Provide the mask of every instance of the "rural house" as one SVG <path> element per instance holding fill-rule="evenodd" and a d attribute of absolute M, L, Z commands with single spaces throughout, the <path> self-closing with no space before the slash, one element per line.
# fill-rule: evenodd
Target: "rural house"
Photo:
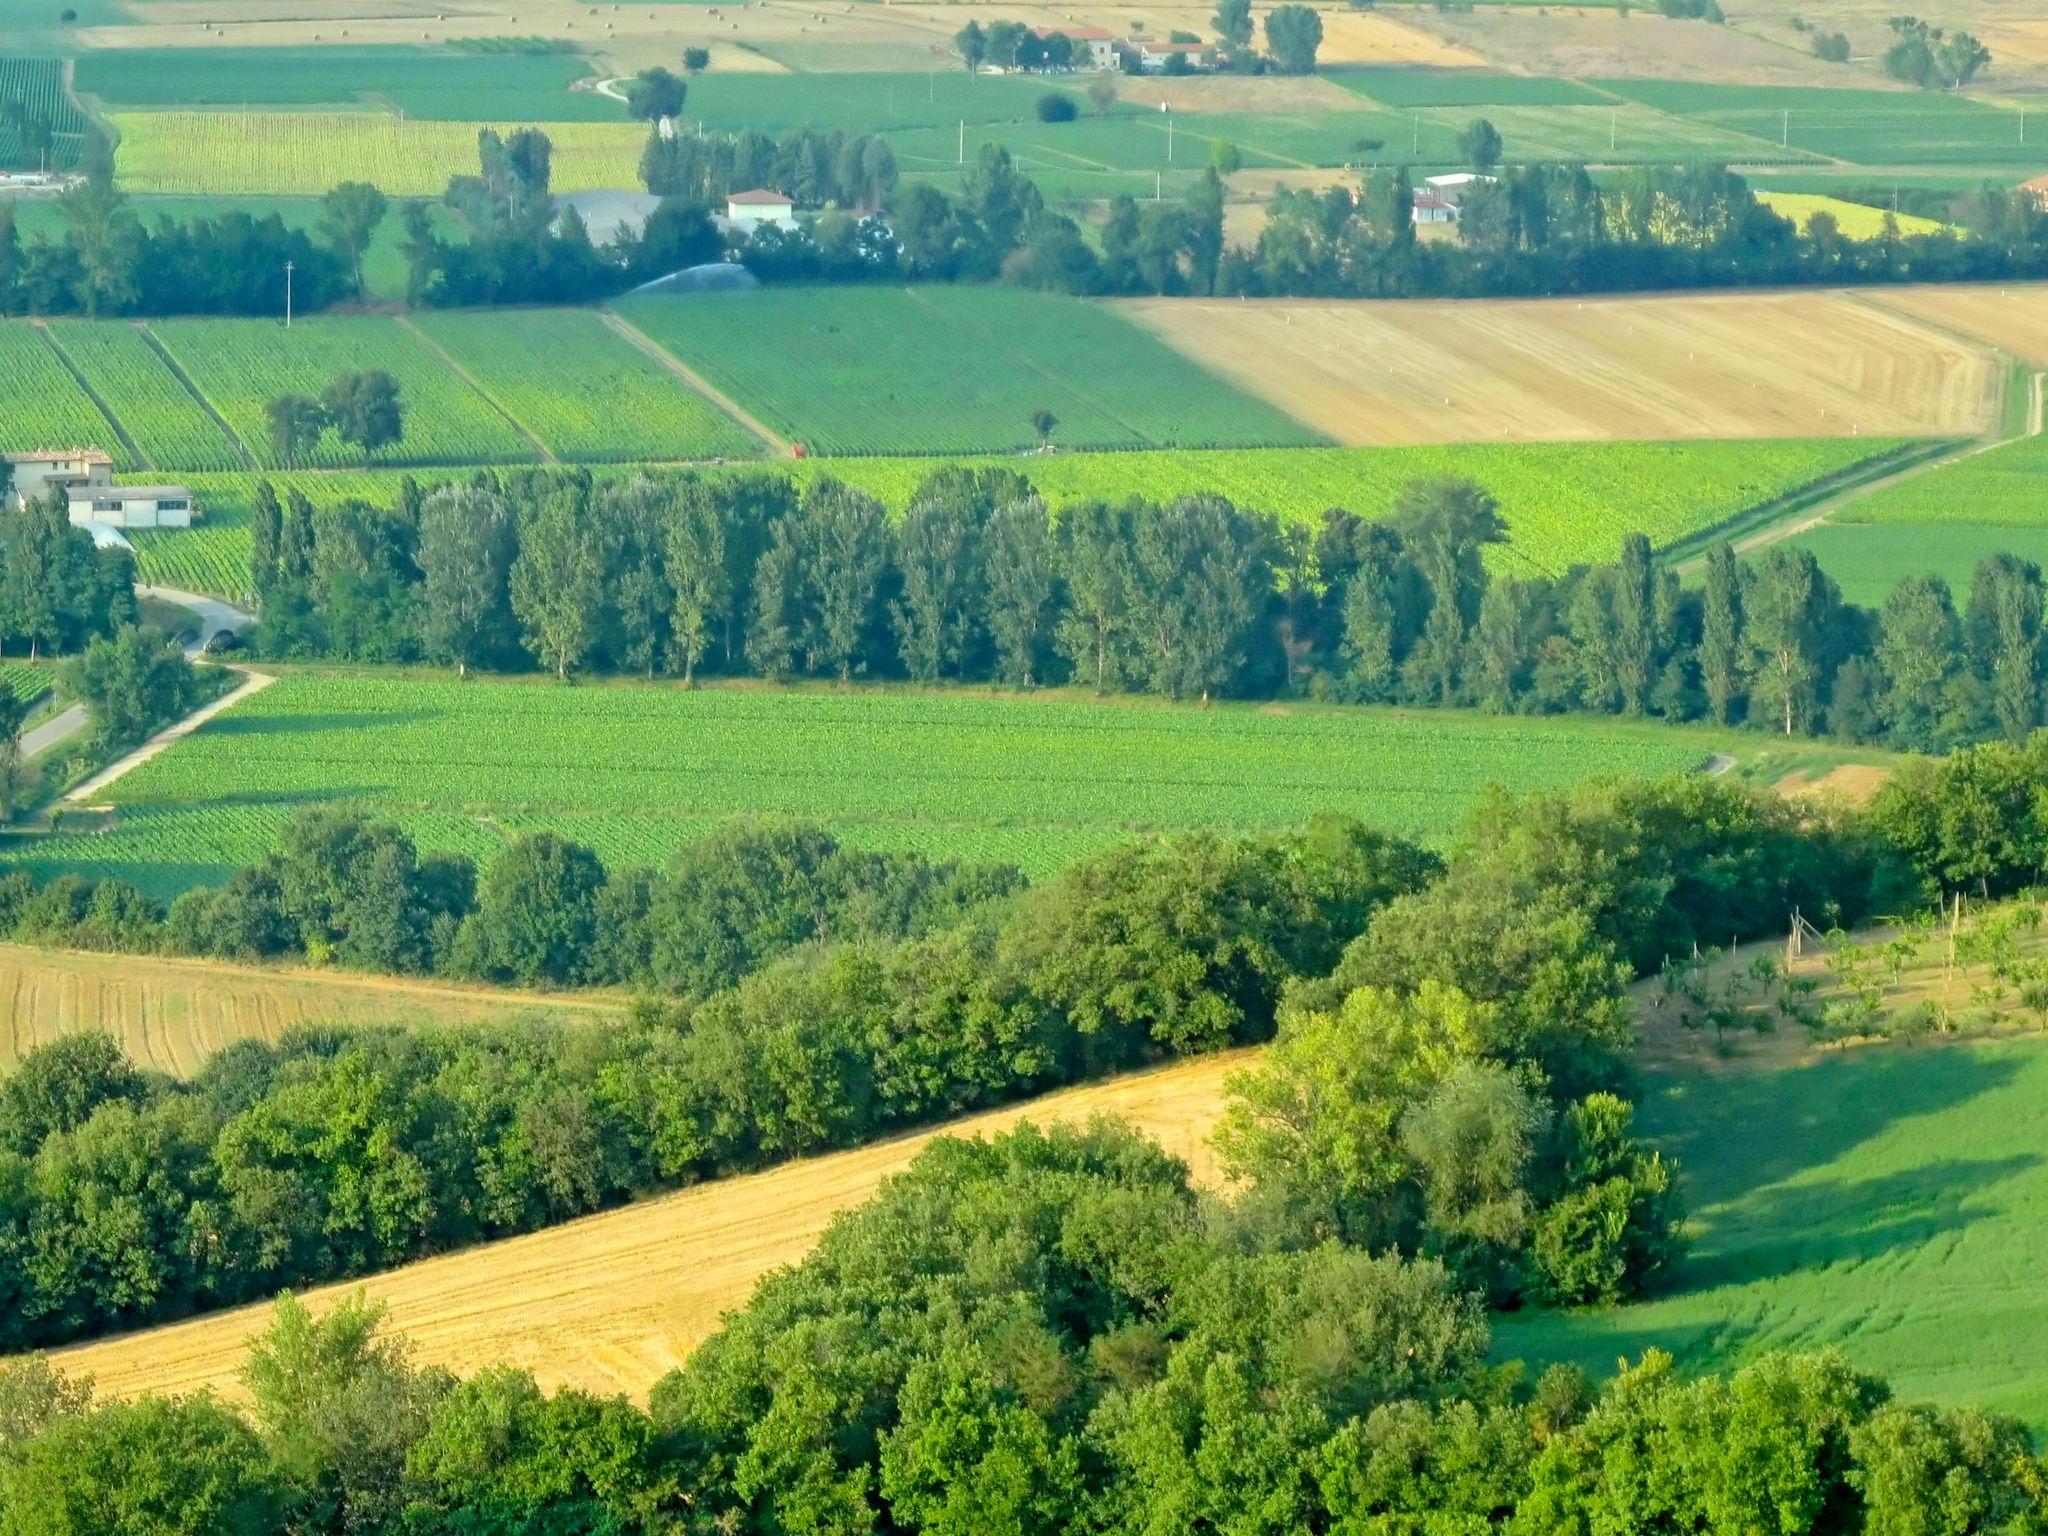
<path fill-rule="evenodd" d="M 1140 73 L 1159 73 L 1166 70 L 1168 58 L 1179 56 L 1192 68 L 1206 67 L 1211 62 L 1212 50 L 1208 44 L 1133 38 L 1125 42 L 1122 47 L 1135 57 Z"/>
<path fill-rule="evenodd" d="M 750 236 L 765 223 L 785 229 L 795 229 L 794 200 L 779 193 L 763 189 L 731 193 L 728 199 L 727 221 L 738 232 Z"/>
<path fill-rule="evenodd" d="M 1117 71 L 1120 67 L 1114 35 L 1108 30 L 1090 27 L 1061 27 L 1057 28 L 1035 28 L 1034 33 L 1040 40 L 1047 40 L 1056 35 L 1065 35 L 1073 46 L 1073 64 L 1076 69 L 1085 68 L 1106 72 Z"/>
<path fill-rule="evenodd" d="M 16 509 L 43 497 L 53 488 L 105 487 L 112 484 L 112 460 L 108 454 L 96 448 L 73 448 L 66 450 L 42 450 L 4 455 L 4 460 L 11 472 L 7 507 Z"/>
<path fill-rule="evenodd" d="M 1411 214 L 1412 222 L 1418 225 L 1456 224 L 1459 217 L 1459 206 L 1440 194 L 1426 188 L 1414 191 Z"/>

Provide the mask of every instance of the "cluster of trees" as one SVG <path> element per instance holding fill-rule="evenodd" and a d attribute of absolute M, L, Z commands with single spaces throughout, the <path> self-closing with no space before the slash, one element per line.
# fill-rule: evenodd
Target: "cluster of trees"
<path fill-rule="evenodd" d="M 1960 30 L 1950 35 L 1915 16 L 1903 15 L 1888 19 L 1892 38 L 1882 58 L 1882 67 L 1888 76 L 1925 89 L 1961 89 L 1992 61 L 1990 52 L 1976 36 Z"/>
<path fill-rule="evenodd" d="M 118 883 L 0 881 L 0 933 L 74 943 L 170 936 L 262 948 L 282 941 L 315 958 L 421 968 L 442 958 L 490 975 L 569 979 L 630 967 L 671 988 L 624 1023 L 429 1032 L 311 1029 L 218 1053 L 190 1085 L 157 1080 L 133 1069 L 105 1036 L 79 1035 L 29 1057 L 0 1092 L 0 1350 L 55 1341 L 396 1263 L 417 1253 L 554 1222 L 641 1191 L 832 1147 L 1164 1056 L 1215 1049 L 1268 1036 L 1286 982 L 1327 971 L 1376 905 L 1426 879 L 1436 861 L 1416 848 L 1337 820 L 1260 838 L 1201 837 L 1117 848 L 1026 892 L 1012 875 L 845 854 L 808 828 L 740 829 L 685 852 L 667 877 L 605 872 L 588 850 L 537 836 L 503 854 L 471 896 L 474 871 L 450 859 L 418 858 L 396 830 L 322 812 L 295 825 L 282 851 L 214 892 L 181 899 L 165 926 Z"/>
<path fill-rule="evenodd" d="M 55 203 L 64 220 L 63 234 L 21 237 L 14 203 L 0 199 L 0 315 L 275 314 L 283 310 L 286 264 L 292 264 L 295 302 L 305 310 L 321 309 L 349 295 L 353 268 L 345 255 L 303 230 L 289 229 L 276 214 L 258 218 L 239 211 L 179 220 L 165 215 L 146 225 L 107 177 L 89 179 L 63 193 Z"/>
<path fill-rule="evenodd" d="M 954 35 L 953 44 L 970 74 L 988 64 L 1006 71 L 1047 72 L 1067 72 L 1086 60 L 1086 51 L 1077 49 L 1072 39 L 1063 32 L 1044 33 L 1023 23 L 1009 20 L 995 20 L 985 27 L 978 21 L 970 21 Z"/>
<path fill-rule="evenodd" d="M 297 1031 L 278 1045 L 237 1044 L 184 1086 L 147 1078 L 92 1035 L 43 1047 L 0 1090 L 8 1346 L 390 1260 L 432 1242 L 557 1220 L 627 1190 L 845 1138 L 1137 1059 L 1279 1032 L 1261 1068 L 1236 1080 L 1222 1141 L 1232 1193 L 1198 1198 L 1181 1163 L 1115 1125 L 935 1144 L 654 1389 L 647 1412 L 489 1369 L 464 1383 L 412 1368 L 356 1305 L 316 1323 L 288 1300 L 248 1363 L 246 1420 L 207 1400 L 98 1408 L 34 1360 L 0 1378 L 0 1531 L 26 1536 L 116 1517 L 161 1530 L 450 1533 L 488 1530 L 945 1532 L 1316 1531 L 2042 1531 L 2048 1482 L 2019 1425 L 1986 1414 L 1902 1406 L 1837 1356 L 1766 1357 L 1732 1376 L 1683 1379 L 1655 1352 L 1597 1392 L 1569 1368 L 1530 1377 L 1489 1362 L 1487 1303 L 1608 1299 L 1653 1282 L 1674 1258 L 1670 1167 L 1633 1141 L 1620 1084 L 1630 978 L 1693 937 L 1756 933 L 1793 907 L 1855 923 L 1912 879 L 1866 825 L 1715 780 L 1610 786 L 1483 806 L 1440 872 L 1428 855 L 1334 820 L 1278 837 L 1132 845 L 924 938 L 813 945 L 768 962 L 729 991 L 599 1030 Z"/>
<path fill-rule="evenodd" d="M 898 182 L 898 170 L 890 144 L 879 135 L 824 132 L 802 127 L 777 140 L 752 130 L 731 137 L 690 134 L 650 135 L 640 163 L 640 178 L 651 193 L 706 208 L 721 208 L 731 192 L 760 188 L 781 192 L 801 207 L 873 212 L 880 209 Z"/>
<path fill-rule="evenodd" d="M 1020 473 L 949 466 L 928 476 L 897 521 L 872 497 L 825 478 L 803 491 L 778 478 L 671 476 L 598 483 L 582 472 L 518 471 L 424 493 L 409 481 L 389 510 L 350 500 L 325 509 L 258 485 L 252 575 L 263 618 L 256 643 L 275 654 L 502 669 L 735 675 L 1071 684 L 1184 698 L 1293 696 L 1528 713 L 1591 712 L 1714 722 L 1932 751 L 2000 735 L 2019 741 L 2048 720 L 2048 589 L 2038 566 L 2008 554 L 1981 561 L 1962 605 L 1940 577 L 1903 579 L 1875 612 L 1846 602 L 1809 550 L 1777 545 L 1746 561 L 1724 545 L 1706 554 L 1704 583 L 1689 588 L 1634 534 L 1617 562 L 1544 577 L 1490 571 L 1485 552 L 1505 537 L 1500 508 L 1480 485 L 1452 477 L 1415 482 L 1379 522 L 1333 508 L 1312 531 L 1200 494 L 1166 504 L 1082 502 L 1051 514 Z"/>
<path fill-rule="evenodd" d="M 404 408 L 398 382 L 382 369 L 336 375 L 317 398 L 295 393 L 283 394 L 266 403 L 266 417 L 273 445 L 286 468 L 293 467 L 307 459 L 330 429 L 340 441 L 360 449 L 367 468 L 378 450 L 402 441 L 404 433 Z"/>
<path fill-rule="evenodd" d="M 98 548 L 88 532 L 70 525 L 66 500 L 61 492 L 32 500 L 17 509 L 6 510 L 8 470 L 0 464 L 0 654 L 77 653 L 95 636 L 108 636 L 135 619 L 133 555 L 127 548 Z"/>

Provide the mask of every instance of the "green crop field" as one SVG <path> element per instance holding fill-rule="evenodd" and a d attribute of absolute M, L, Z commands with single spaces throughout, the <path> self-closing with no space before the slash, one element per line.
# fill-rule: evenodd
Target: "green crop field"
<path fill-rule="evenodd" d="M 1886 486 L 1835 514 L 1838 522 L 1913 524 L 1956 523 L 2033 528 L 2048 528 L 2048 437 L 2030 437 L 1975 453 Z"/>
<path fill-rule="evenodd" d="M 114 50 L 82 54 L 75 67 L 75 89 L 99 98 L 108 108 L 367 105 L 397 107 L 407 118 L 458 121 L 581 120 L 619 122 L 625 117 L 623 105 L 588 91 L 570 91 L 571 82 L 591 76 L 587 60 L 567 54 L 467 53 L 449 48 L 338 47 Z"/>
<path fill-rule="evenodd" d="M 50 665 L 0 660 L 0 694 L 10 695 L 24 705 L 33 705 L 51 692 L 54 685 L 54 670 Z"/>
<path fill-rule="evenodd" d="M 484 122 L 436 122 L 364 112 L 153 110 L 109 113 L 120 136 L 116 157 L 117 180 L 129 192 L 187 196 L 319 196 L 344 180 L 369 181 L 393 197 L 440 197 L 451 175 L 477 173 L 477 135 Z M 635 186 L 646 126 L 621 120 L 613 122 L 540 122 L 552 143 L 551 186 L 558 193 Z"/>
<path fill-rule="evenodd" d="M 1575 81 L 1549 77 L 1504 74 L 1481 69 L 1386 66 L 1339 66 L 1317 70 L 1320 76 L 1385 106 L 1397 108 L 1515 105 L 1540 107 L 1608 104 L 1612 98 Z"/>
<path fill-rule="evenodd" d="M 421 314 L 416 323 L 489 398 L 564 461 L 668 460 L 753 455 L 761 447 L 748 431 L 588 310 L 542 310 Z"/>
<path fill-rule="evenodd" d="M 1898 1397 L 1973 1405 L 2023 1416 L 2037 1436 L 2048 1430 L 2048 1317 L 2039 1303 L 2039 1255 L 2048 1239 L 2048 1044 L 2019 1042 L 1843 1051 L 1809 1066 L 1652 1078 L 1640 1124 L 1680 1161 L 1698 1233 L 1675 1295 L 1643 1304 L 1584 1314 L 1533 1313 L 1496 1322 L 1496 1350 L 1501 1357 L 1574 1361 L 1601 1375 L 1650 1346 L 1673 1352 L 1687 1370 L 1716 1369 L 1769 1350 L 1841 1346 L 1859 1366 L 1884 1374 Z"/>
<path fill-rule="evenodd" d="M 392 464 L 468 464 L 530 461 L 536 456 L 514 427 L 446 364 L 419 336 L 388 316 L 357 316 L 304 319 L 289 329 L 274 321 L 202 319 L 155 322 L 151 330 L 260 463 L 277 463 L 264 412 L 269 401 L 288 391 L 317 396 L 336 375 L 357 370 L 381 369 L 397 379 L 406 413 L 404 441 L 382 452 L 383 461 Z M 338 466 L 360 461 L 360 453 L 328 435 L 314 453 L 315 463 Z"/>
<path fill-rule="evenodd" d="M 1935 92 L 1720 85 L 1673 81 L 1601 80 L 1592 83 L 1645 106 L 1683 117 L 1687 122 L 1765 140 L 1768 144 L 1869 165 L 2035 165 L 2041 158 L 2041 127 L 2032 124 L 2031 143 L 2021 113 L 1968 98 Z"/>
<path fill-rule="evenodd" d="M 0 106 L 20 104 L 31 117 L 47 120 L 54 134 L 46 166 L 41 150 L 31 150 L 7 113 L 0 112 L 0 168 L 65 169 L 75 165 L 89 124 L 63 90 L 60 60 L 0 57 Z"/>
<path fill-rule="evenodd" d="M 658 863 L 706 827 L 738 813 L 779 812 L 818 818 L 860 844 L 1011 860 L 1038 874 L 1137 829 L 1277 825 L 1333 808 L 1408 834 L 1441 840 L 1486 782 L 1521 788 L 1568 785 L 1595 773 L 1658 773 L 1693 768 L 1728 739 L 1722 734 L 1592 720 L 1516 720 L 1433 712 L 1227 705 L 1215 708 L 893 691 L 702 689 L 639 685 L 579 686 L 408 676 L 289 674 L 117 782 L 108 793 L 122 808 L 119 827 L 101 834 L 22 839 L 4 856 L 44 873 L 70 867 L 123 876 L 164 895 L 261 854 L 285 821 L 309 804 L 349 801 L 390 814 L 413 828 L 424 845 L 488 854 L 506 830 L 547 827 L 589 841 L 611 862 Z"/>
<path fill-rule="evenodd" d="M 244 464 L 213 418 L 172 372 L 139 329 L 126 321 L 54 321 L 51 334 L 151 465 L 164 470 L 237 470 Z"/>
<path fill-rule="evenodd" d="M 1791 543 L 1810 550 L 1849 601 L 1876 608 L 1901 579 L 1936 574 L 1948 582 L 1960 607 L 1967 599 L 1972 574 L 1979 561 L 2006 552 L 2048 567 L 2048 519 L 2037 528 L 1947 522 L 1933 538 L 1928 527 L 1912 524 L 1825 524 L 1796 536 Z"/>
<path fill-rule="evenodd" d="M 25 322 L 0 322 L 0 415 L 0 453 L 51 448 L 98 447 L 110 454 L 121 468 L 135 467 L 104 416 L 37 328 Z"/>
<path fill-rule="evenodd" d="M 1049 90 L 1063 88 L 1058 81 L 1022 76 L 970 76 L 958 68 L 911 72 L 709 73 L 690 79 L 683 116 L 710 132 L 760 131 L 775 136 L 802 127 L 858 133 L 917 127 L 971 125 L 1032 119 L 1037 100 Z M 1066 88 L 1090 111 L 1079 85 Z"/>
<path fill-rule="evenodd" d="M 1511 537 L 1501 556 L 1525 569 L 1558 573 L 1574 562 L 1613 559 L 1625 533 L 1640 529 L 1661 546 L 1676 544 L 1901 445 L 1877 439 L 1771 440 L 1751 442 L 1540 444 L 1067 454 L 952 459 L 901 457 L 767 462 L 713 473 L 782 474 L 806 482 L 826 473 L 870 492 L 900 513 L 922 479 L 942 463 L 1010 468 L 1027 477 L 1054 508 L 1086 499 L 1116 500 L 1135 495 L 1157 501 L 1210 490 L 1293 522 L 1311 523 L 1335 505 L 1372 517 L 1388 513 L 1405 484 L 1433 474 L 1463 474 L 1485 483 L 1503 506 Z M 132 536 L 145 580 L 233 597 L 248 586 L 247 519 L 257 475 L 187 476 L 205 513 L 204 525 L 189 531 L 140 531 Z M 353 497 L 389 505 L 402 477 L 398 471 L 282 472 L 268 476 L 280 491 L 295 486 L 319 506 Z M 424 486 L 468 478 L 452 471 L 415 475 Z M 630 474 L 633 467 L 605 465 L 599 474 Z"/>
<path fill-rule="evenodd" d="M 1032 412 L 1048 408 L 1059 418 L 1053 441 L 1077 449 L 1312 444 L 1314 432 L 1216 378 L 1108 310 L 1082 301 L 1012 288 L 924 288 L 775 289 L 746 294 L 626 300 L 618 308 L 632 324 L 783 434 L 818 451 L 838 454 L 1003 451 L 1032 442 Z"/>

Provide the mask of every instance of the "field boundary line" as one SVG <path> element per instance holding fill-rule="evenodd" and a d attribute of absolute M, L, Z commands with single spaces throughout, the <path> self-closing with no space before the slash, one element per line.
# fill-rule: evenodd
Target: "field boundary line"
<path fill-rule="evenodd" d="M 276 682 L 276 675 L 243 669 L 232 669 L 240 672 L 244 680 L 239 686 L 198 709 L 155 735 L 142 745 L 100 771 L 65 795 L 63 803 L 78 805 L 195 731 L 213 717 Z"/>
<path fill-rule="evenodd" d="M 141 469 L 155 472 L 159 467 L 142 452 L 139 444 L 90 381 L 84 372 L 57 339 L 46 320 L 39 318 L 32 322 L 34 328 L 106 421 L 119 443 Z"/>
<path fill-rule="evenodd" d="M 253 472 L 260 472 L 261 468 L 252 453 L 224 416 L 203 393 L 175 357 L 147 323 L 139 321 L 134 325 L 149 348 L 156 353 L 177 381 L 217 425 L 233 450 L 242 460 L 246 469 Z"/>
<path fill-rule="evenodd" d="M 418 340 L 480 398 L 501 416 L 541 457 L 542 463 L 558 465 L 562 461 L 542 440 L 496 398 L 434 338 L 415 323 L 409 315 L 399 314 L 394 316 L 399 326 Z"/>
<path fill-rule="evenodd" d="M 752 432 L 780 457 L 796 457 L 794 443 L 773 430 L 757 416 L 743 408 L 730 396 L 612 309 L 604 308 L 597 311 L 604 323 L 679 379 Z"/>

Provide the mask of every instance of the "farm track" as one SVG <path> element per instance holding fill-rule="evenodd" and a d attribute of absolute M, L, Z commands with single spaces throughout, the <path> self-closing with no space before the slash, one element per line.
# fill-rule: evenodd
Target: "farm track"
<path fill-rule="evenodd" d="M 738 402 L 614 311 L 606 307 L 598 312 L 607 325 L 646 355 L 753 433 L 779 457 L 795 457 L 794 445 L 741 406 Z"/>
<path fill-rule="evenodd" d="M 415 323 L 408 314 L 400 313 L 394 317 L 401 328 L 410 333 L 507 422 L 536 451 L 544 464 L 559 465 L 561 461 L 547 444 L 494 396 L 434 338 Z"/>
<path fill-rule="evenodd" d="M 136 328 L 152 351 L 156 353 L 170 373 L 215 423 L 227 442 L 249 471 L 257 471 L 260 467 L 251 451 L 224 416 L 206 396 L 176 358 L 147 324 L 137 321 Z"/>
<path fill-rule="evenodd" d="M 80 367 L 59 341 L 47 322 L 39 319 L 33 323 L 35 329 L 105 419 L 116 437 L 138 468 L 154 472 L 158 467 L 142 450 L 139 444 Z"/>
<path fill-rule="evenodd" d="M 240 685 L 156 734 L 141 746 L 104 768 L 65 795 L 65 803 L 77 805 L 88 803 L 90 798 L 194 732 L 212 718 L 275 683 L 277 679 L 274 674 L 236 668 L 244 680 Z"/>
<path fill-rule="evenodd" d="M 1079 1122 L 1100 1114 L 1120 1115 L 1191 1164 L 1199 1181 L 1214 1182 L 1217 1173 L 1205 1143 L 1223 1108 L 1225 1077 L 1253 1060 L 1253 1052 L 1232 1052 L 1087 1085 L 867 1146 L 693 1187 L 538 1232 L 418 1262 L 366 1279 L 325 1286 L 305 1294 L 316 1311 L 358 1290 L 387 1305 L 390 1328 L 409 1342 L 419 1363 L 465 1372 L 500 1361 L 532 1369 L 548 1389 L 566 1385 L 639 1398 L 717 1327 L 724 1312 L 743 1303 L 766 1272 L 802 1259 L 835 1215 L 864 1201 L 937 1135 L 989 1135 L 1027 1120 Z M 119 1398 L 210 1389 L 235 1398 L 247 1339 L 268 1323 L 267 1302 L 54 1352 L 53 1362 L 68 1374 L 92 1376 L 102 1395 Z"/>

